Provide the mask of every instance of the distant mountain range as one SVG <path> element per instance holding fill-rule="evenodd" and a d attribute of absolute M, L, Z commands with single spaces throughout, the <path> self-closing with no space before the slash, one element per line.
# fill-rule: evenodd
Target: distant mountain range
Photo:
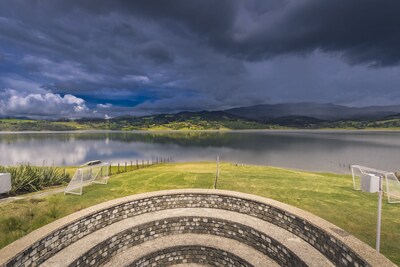
<path fill-rule="evenodd" d="M 99 118 L 83 118 L 75 120 L 64 119 L 52 120 L 34 120 L 26 118 L 12 118 L 0 119 L 0 131 L 33 131 L 50 130 L 54 131 L 69 130 L 184 130 L 212 130 L 265 129 L 382 129 L 400 129 L 400 105 L 386 106 L 352 107 L 330 104 L 304 103 L 286 103 L 288 104 L 261 105 L 218 111 L 181 112 L 174 114 L 161 114 L 138 117 L 127 115 L 109 119 Z"/>
<path fill-rule="evenodd" d="M 400 114 L 400 105 L 382 106 L 353 107 L 349 107 L 341 105 L 330 104 L 310 103 L 295 103 L 273 104 L 258 105 L 254 106 L 236 108 L 225 110 L 227 113 L 245 118 L 261 121 L 272 121 L 270 119 L 294 116 L 308 117 L 326 121 L 347 120 L 369 120 L 380 119 L 392 115 Z"/>

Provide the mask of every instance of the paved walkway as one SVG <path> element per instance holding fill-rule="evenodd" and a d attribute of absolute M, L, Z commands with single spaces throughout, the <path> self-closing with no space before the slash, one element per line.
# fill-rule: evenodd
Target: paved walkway
<path fill-rule="evenodd" d="M 52 195 L 65 192 L 64 191 L 65 187 L 59 188 L 59 187 L 52 189 L 35 193 L 33 193 L 25 195 L 13 196 L 5 198 L 0 199 L 0 204 L 14 201 L 23 199 L 32 198 L 40 198 L 44 196 Z"/>

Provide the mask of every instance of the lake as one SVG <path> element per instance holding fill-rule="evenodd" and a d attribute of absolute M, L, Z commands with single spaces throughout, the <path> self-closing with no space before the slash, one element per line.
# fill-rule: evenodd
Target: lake
<path fill-rule="evenodd" d="M 400 171 L 400 136 L 399 132 L 383 131 L 291 131 L 252 131 L 218 132 L 145 132 L 68 132 L 24 133 L 0 133 L 0 165 L 13 165 L 21 163 L 27 163 L 39 165 L 79 165 L 92 160 L 101 160 L 113 163 L 139 160 L 173 156 L 174 161 L 213 161 L 219 154 L 221 161 L 230 161 L 236 163 L 276 166 L 314 171 L 324 171 L 340 173 L 349 173 L 349 164 L 357 164 L 390 171 Z"/>

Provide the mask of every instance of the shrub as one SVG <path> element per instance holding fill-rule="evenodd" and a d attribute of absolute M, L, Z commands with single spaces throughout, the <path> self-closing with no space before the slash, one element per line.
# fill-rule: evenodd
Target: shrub
<path fill-rule="evenodd" d="M 18 166 L 10 166 L 8 167 L 0 166 L 0 172 L 5 172 L 11 174 L 12 189 L 11 188 L 10 194 L 14 195 L 20 193 L 26 193 L 33 192 L 41 190 L 46 187 L 63 184 L 69 180 L 69 175 L 64 173 L 60 168 L 54 167 L 43 167 L 24 165 Z"/>

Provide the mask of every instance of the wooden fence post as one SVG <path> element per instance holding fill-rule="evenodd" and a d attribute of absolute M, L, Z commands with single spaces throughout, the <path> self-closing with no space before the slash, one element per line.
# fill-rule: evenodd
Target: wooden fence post
<path fill-rule="evenodd" d="M 217 154 L 216 163 L 216 168 L 217 166 L 216 171 L 216 176 L 214 182 L 214 184 L 213 188 L 216 189 L 217 189 L 217 184 L 219 176 L 219 157 Z"/>

